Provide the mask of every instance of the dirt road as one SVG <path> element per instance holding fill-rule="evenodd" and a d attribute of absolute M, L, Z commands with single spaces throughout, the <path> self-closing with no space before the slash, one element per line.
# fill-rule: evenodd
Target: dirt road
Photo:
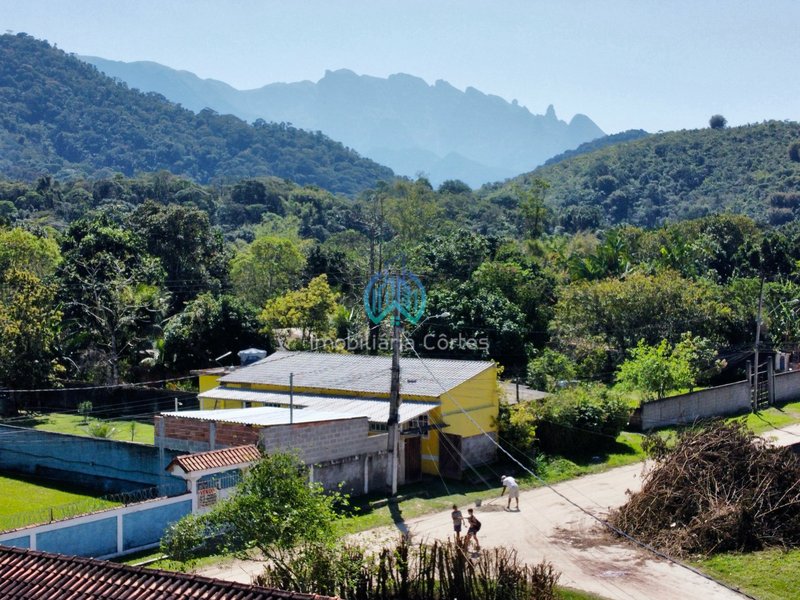
<path fill-rule="evenodd" d="M 612 537 L 592 518 L 549 488 L 540 488 L 520 493 L 520 512 L 505 511 L 506 499 L 492 499 L 490 493 L 476 512 L 483 525 L 479 536 L 483 547 L 502 546 L 514 547 L 526 562 L 551 561 L 562 574 L 559 582 L 563 585 L 593 592 L 609 599 L 630 600 L 634 599 L 669 600 L 676 598 L 701 598 L 708 600 L 743 597 L 701 576 Z M 643 464 L 637 464 L 556 484 L 554 489 L 591 513 L 602 517 L 612 508 L 625 503 L 627 491 L 640 489 Z M 400 522 L 399 528 L 407 528 L 415 540 L 445 539 L 453 533 L 448 511 Z M 257 561 L 237 561 L 228 564 L 201 569 L 203 575 L 246 582 L 262 568 Z M 800 424 L 780 430 L 769 432 L 763 435 L 780 446 L 800 442 Z M 377 544 L 398 535 L 399 527 L 386 527 L 357 535 L 359 539 L 370 544 Z"/>
<path fill-rule="evenodd" d="M 520 493 L 520 512 L 506 512 L 506 498 L 485 501 L 474 511 L 483 525 L 479 535 L 483 547 L 504 545 L 515 549 L 526 562 L 551 561 L 562 574 L 560 584 L 593 592 L 609 599 L 631 600 L 635 599 L 672 600 L 676 598 L 703 598 L 707 600 L 742 597 L 702 577 L 613 538 L 600 528 L 595 520 L 546 487 Z M 553 488 L 595 515 L 604 516 L 610 508 L 626 502 L 625 490 L 640 488 L 642 465 L 638 464 L 572 480 L 557 485 Z M 407 525 L 414 539 L 444 539 L 452 533 L 448 511 L 410 520 Z M 385 528 L 361 535 L 366 540 L 378 542 L 382 538 L 392 537 L 397 532 Z"/>

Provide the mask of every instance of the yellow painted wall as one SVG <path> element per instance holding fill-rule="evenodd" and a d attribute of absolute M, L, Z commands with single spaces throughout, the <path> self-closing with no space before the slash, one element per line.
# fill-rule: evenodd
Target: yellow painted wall
<path fill-rule="evenodd" d="M 202 372 L 199 376 L 199 392 L 202 393 L 214 388 L 217 387 L 220 375 L 216 374 L 202 374 Z"/>
<path fill-rule="evenodd" d="M 469 380 L 459 385 L 440 397 L 442 418 L 449 427 L 444 431 L 448 433 L 468 437 L 481 434 L 483 430 L 489 432 L 497 432 L 496 420 L 499 409 L 499 396 L 496 377 L 496 368 L 492 366 Z M 464 411 L 470 413 L 468 418 Z M 478 424 L 473 423 L 470 417 Z"/>
<path fill-rule="evenodd" d="M 481 428 L 488 432 L 496 432 L 499 406 L 499 396 L 496 377 L 496 370 L 493 366 L 439 397 L 441 407 L 429 413 L 430 423 L 441 422 L 448 426 L 442 431 L 446 433 L 468 437 L 481 434 Z M 422 462 L 422 469 L 424 473 L 435 475 L 439 474 L 438 467 L 439 445 L 439 431 L 431 431 L 427 440 L 423 439 L 421 444 Z M 464 413 L 466 410 L 480 427 L 476 426 Z"/>
<path fill-rule="evenodd" d="M 438 471 L 439 441 L 439 431 L 432 429 L 429 431 L 427 439 L 424 436 L 421 441 L 422 469 L 423 473 L 437 475 Z M 431 425 L 441 423 L 441 412 L 440 408 L 436 408 L 428 413 L 429 423 Z"/>

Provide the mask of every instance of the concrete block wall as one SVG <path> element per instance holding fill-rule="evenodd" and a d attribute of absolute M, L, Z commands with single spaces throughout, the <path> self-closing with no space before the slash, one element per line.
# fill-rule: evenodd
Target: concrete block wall
<path fill-rule="evenodd" d="M 158 415 L 154 417 L 155 431 L 155 442 L 158 446 L 163 436 L 165 447 L 177 450 L 196 452 L 209 450 L 211 442 L 211 432 L 208 422 L 194 419 Z"/>
<path fill-rule="evenodd" d="M 775 402 L 780 403 L 796 400 L 800 397 L 800 371 L 787 371 L 789 372 L 777 373 L 774 377 L 774 384 Z"/>
<path fill-rule="evenodd" d="M 749 383 L 745 381 L 735 383 L 645 403 L 636 411 L 631 419 L 631 425 L 645 431 L 655 428 L 679 424 L 687 424 L 701 419 L 731 415 L 748 411 L 751 407 L 751 395 Z"/>
<path fill-rule="evenodd" d="M 353 495 L 359 495 L 364 493 L 364 466 L 367 456 L 356 456 L 311 466 L 313 481 L 321 483 L 326 490 L 333 490 L 340 489 L 344 492 Z"/>
<path fill-rule="evenodd" d="M 159 415 L 155 417 L 156 445 L 163 439 L 165 447 L 186 453 L 199 452 L 227 447 L 259 443 L 261 427 L 234 423 L 214 422 L 176 416 Z M 163 437 L 161 433 L 163 428 Z"/>
<path fill-rule="evenodd" d="M 359 418 L 345 419 L 315 423 L 307 423 L 264 428 L 261 433 L 261 445 L 267 453 L 280 450 L 297 450 L 300 456 L 307 464 L 311 464 L 351 457 L 374 451 L 376 443 L 368 438 L 368 421 L 364 416 Z M 386 444 L 384 439 L 384 450 Z"/>
<path fill-rule="evenodd" d="M 143 444 L 42 431 L 0 424 L 0 469 L 53 479 L 68 481 L 73 484 L 82 485 L 103 494 L 136 490 L 170 482 L 180 481 L 163 471 L 167 464 L 179 453 L 166 451 L 162 457 L 155 446 Z"/>
<path fill-rule="evenodd" d="M 163 429 L 165 446 L 176 452 L 195 452 L 246 444 L 256 444 L 267 453 L 296 450 L 303 461 L 314 468 L 314 480 L 321 482 L 326 489 L 337 489 L 341 482 L 347 492 L 356 495 L 364 493 L 365 485 L 365 461 L 367 461 L 366 478 L 366 490 L 382 489 L 385 484 L 387 467 L 386 462 L 387 434 L 369 435 L 369 424 L 366 417 L 360 417 L 312 423 L 303 423 L 263 427 L 229 423 L 205 421 L 174 416 L 158 415 L 156 419 L 156 442 L 161 438 L 159 432 Z"/>
<path fill-rule="evenodd" d="M 483 434 L 462 438 L 462 469 L 469 470 L 468 464 L 474 466 L 487 464 L 495 461 L 497 457 L 496 432 L 489 432 L 489 437 Z"/>

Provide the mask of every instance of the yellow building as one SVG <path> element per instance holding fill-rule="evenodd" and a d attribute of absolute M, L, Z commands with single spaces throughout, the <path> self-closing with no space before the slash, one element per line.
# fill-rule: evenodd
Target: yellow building
<path fill-rule="evenodd" d="M 421 472 L 460 478 L 463 470 L 495 460 L 499 394 L 494 363 L 485 361 L 402 358 L 400 422 L 403 446 L 401 461 L 405 481 L 414 480 Z M 313 409 L 368 418 L 371 435 L 386 432 L 389 409 L 391 357 L 279 351 L 253 364 L 232 370 L 212 369 L 199 372 L 200 410 L 245 408 L 259 406 L 286 407 L 292 404 L 294 410 Z"/>

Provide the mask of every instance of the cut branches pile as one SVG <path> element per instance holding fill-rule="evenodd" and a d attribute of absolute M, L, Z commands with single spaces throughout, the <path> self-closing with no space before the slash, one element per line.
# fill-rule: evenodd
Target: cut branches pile
<path fill-rule="evenodd" d="M 674 447 L 655 453 L 655 465 L 647 474 L 641 491 L 631 494 L 629 501 L 610 516 L 612 524 L 623 531 L 673 556 L 704 555 L 727 551 L 747 551 L 776 546 L 800 546 L 800 459 L 787 448 L 776 448 L 753 434 L 742 422 L 726 423 L 715 422 L 681 433 Z"/>

